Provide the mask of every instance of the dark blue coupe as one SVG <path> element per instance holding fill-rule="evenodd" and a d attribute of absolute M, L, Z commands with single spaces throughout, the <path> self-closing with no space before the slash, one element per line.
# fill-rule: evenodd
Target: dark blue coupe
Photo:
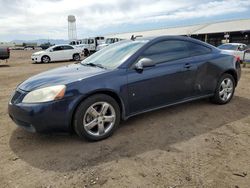
<path fill-rule="evenodd" d="M 233 97 L 235 88 L 240 78 L 241 68 L 240 70 L 239 58 L 225 54 L 218 49 L 210 45 L 197 40 L 186 37 L 174 36 L 160 36 L 162 37 L 144 38 L 122 41 L 105 48 L 87 58 L 80 63 L 58 68 L 36 75 L 21 83 L 16 89 L 9 103 L 9 114 L 12 120 L 18 125 L 32 132 L 67 131 L 74 130 L 80 137 L 84 137 L 91 140 L 101 140 L 111 135 L 118 126 L 121 120 L 125 120 L 130 117 L 135 115 L 168 106 L 203 98 L 211 98 L 212 101 L 218 104 L 227 104 Z"/>

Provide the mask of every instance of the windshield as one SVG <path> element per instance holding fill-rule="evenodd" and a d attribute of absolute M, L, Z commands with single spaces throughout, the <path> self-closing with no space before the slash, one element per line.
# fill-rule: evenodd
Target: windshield
<path fill-rule="evenodd" d="M 48 48 L 44 51 L 48 51 L 53 50 L 53 48 L 56 46 L 53 46 Z"/>
<path fill-rule="evenodd" d="M 239 46 L 235 45 L 228 44 L 224 44 L 217 47 L 220 49 L 225 50 L 237 50 L 237 47 Z"/>
<path fill-rule="evenodd" d="M 111 44 L 114 43 L 112 38 L 107 38 L 105 43 L 107 44 Z"/>
<path fill-rule="evenodd" d="M 144 40 L 146 41 L 127 41 L 113 44 L 95 53 L 87 58 L 80 63 L 84 65 L 91 64 L 93 64 L 100 65 L 105 68 L 109 68 L 112 69 L 116 68 L 126 61 L 131 55 L 132 55 L 146 43 L 149 41 Z"/>

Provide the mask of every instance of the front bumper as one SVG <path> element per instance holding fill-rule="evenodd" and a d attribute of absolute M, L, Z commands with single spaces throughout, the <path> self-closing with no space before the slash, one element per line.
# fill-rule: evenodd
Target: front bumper
<path fill-rule="evenodd" d="M 26 104 L 21 102 L 24 97 L 27 93 L 23 91 L 17 90 L 10 101 L 8 105 L 8 112 L 11 119 L 19 126 L 25 129 L 30 132 L 63 132 L 71 130 L 71 120 L 73 112 L 73 107 L 74 99 L 70 98 L 65 99 L 51 102 L 34 104 Z"/>
<path fill-rule="evenodd" d="M 41 62 L 41 57 L 39 56 L 31 56 L 32 63 L 33 62 Z"/>

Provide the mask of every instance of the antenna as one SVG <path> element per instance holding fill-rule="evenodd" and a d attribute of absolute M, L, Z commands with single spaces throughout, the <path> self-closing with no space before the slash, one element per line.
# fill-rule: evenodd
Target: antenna
<path fill-rule="evenodd" d="M 74 15 L 69 15 L 68 18 L 68 38 L 70 41 L 75 40 L 77 39 L 77 35 L 76 24 L 76 19 Z"/>

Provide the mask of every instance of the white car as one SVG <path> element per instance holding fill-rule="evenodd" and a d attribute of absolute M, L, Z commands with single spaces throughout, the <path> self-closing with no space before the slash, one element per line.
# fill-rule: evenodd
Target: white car
<path fill-rule="evenodd" d="M 111 44 L 121 41 L 123 39 L 115 38 L 108 38 L 105 40 L 106 41 L 98 45 L 96 51 L 98 51 L 110 45 Z"/>
<path fill-rule="evenodd" d="M 31 58 L 33 62 L 37 63 L 41 62 L 43 63 L 47 63 L 55 61 L 72 60 L 79 61 L 81 58 L 81 50 L 73 46 L 65 44 L 66 45 L 56 45 L 49 48 L 43 51 L 36 52 L 32 54 Z"/>
<path fill-rule="evenodd" d="M 221 50 L 228 54 L 233 55 L 239 57 L 242 62 L 244 59 L 244 54 L 247 49 L 247 45 L 240 43 L 226 43 L 228 44 L 223 44 L 217 47 Z"/>
<path fill-rule="evenodd" d="M 81 50 L 84 54 L 84 56 L 89 56 L 91 54 L 96 52 L 98 50 L 96 49 L 98 45 L 104 42 L 104 37 L 95 37 L 93 38 L 80 39 L 78 40 L 72 41 L 71 40 L 70 45 L 73 45 L 80 49 L 81 49 Z"/>

